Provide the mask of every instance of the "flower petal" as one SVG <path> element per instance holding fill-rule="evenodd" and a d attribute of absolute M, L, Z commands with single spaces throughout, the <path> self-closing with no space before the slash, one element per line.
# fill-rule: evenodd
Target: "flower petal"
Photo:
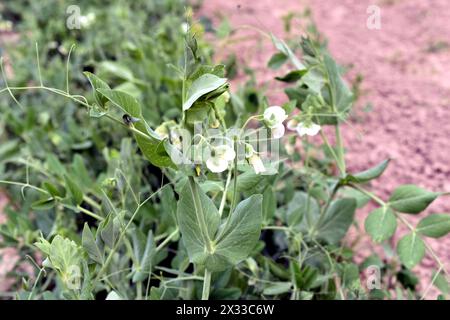
<path fill-rule="evenodd" d="M 280 125 L 275 126 L 272 128 L 271 129 L 271 135 L 274 139 L 278 139 L 284 136 L 285 130 L 285 128 L 283 124 L 278 124 Z"/>
<path fill-rule="evenodd" d="M 227 161 L 233 161 L 236 156 L 234 149 L 227 145 L 223 145 L 221 146 L 215 147 L 215 150 L 218 158 L 223 159 Z"/>
<path fill-rule="evenodd" d="M 320 132 L 321 127 L 320 125 L 313 123 L 306 125 L 306 124 L 302 122 L 297 125 L 296 129 L 299 135 L 302 136 L 306 135 L 313 136 Z"/>
<path fill-rule="evenodd" d="M 225 159 L 220 159 L 212 157 L 213 158 L 209 158 L 206 162 L 206 165 L 211 172 L 215 173 L 219 173 L 224 171 L 227 170 L 228 166 L 228 161 L 224 160 Z"/>
<path fill-rule="evenodd" d="M 280 124 L 285 120 L 287 119 L 287 116 L 285 111 L 282 107 L 278 106 L 271 106 L 264 111 L 264 119 L 268 127 L 271 128 Z"/>
<path fill-rule="evenodd" d="M 261 159 L 258 155 L 255 154 L 248 159 L 250 165 L 252 165 L 254 170 L 257 175 L 266 171 L 266 169 Z"/>

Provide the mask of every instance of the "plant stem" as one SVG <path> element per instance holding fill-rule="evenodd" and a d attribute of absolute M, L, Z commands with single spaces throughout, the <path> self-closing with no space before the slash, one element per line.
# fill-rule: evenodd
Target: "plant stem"
<path fill-rule="evenodd" d="M 204 276 L 203 288 L 202 295 L 202 300 L 208 300 L 209 298 L 210 289 L 211 277 L 211 272 L 207 269 L 205 269 Z"/>
<path fill-rule="evenodd" d="M 101 278 L 102 274 L 106 271 L 109 264 L 112 260 L 115 252 L 116 252 L 124 237 L 129 227 L 130 227 L 136 216 L 142 207 L 156 195 L 157 195 L 162 188 L 160 188 L 152 194 L 141 203 L 139 205 L 135 210 L 132 215 L 126 226 L 124 228 L 120 234 L 118 239 L 114 246 L 111 250 L 109 254 L 101 268 L 97 274 L 93 282 L 94 284 Z"/>
<path fill-rule="evenodd" d="M 136 298 L 138 300 L 142 300 L 142 282 L 140 281 L 139 280 L 136 284 L 136 293 L 137 291 Z"/>
<path fill-rule="evenodd" d="M 158 252 L 169 243 L 172 239 L 174 237 L 178 234 L 179 230 L 177 227 L 170 235 L 165 238 L 165 240 L 160 243 L 156 249 L 156 252 Z"/>
<path fill-rule="evenodd" d="M 237 186 L 238 170 L 237 168 L 238 164 L 238 160 L 237 143 L 236 138 L 234 143 L 235 145 L 235 151 L 236 155 L 234 161 L 234 175 L 233 192 L 233 196 L 231 205 L 230 210 L 230 214 L 231 214 L 236 206 L 237 198 Z"/>
<path fill-rule="evenodd" d="M 333 148 L 330 144 L 327 137 L 326 136 L 323 131 L 324 130 L 320 130 L 320 134 L 322 138 L 322 139 L 332 155 L 335 160 L 340 172 L 343 177 L 344 175 L 345 169 L 342 167 L 340 159 Z"/>
<path fill-rule="evenodd" d="M 341 172 L 341 176 L 344 177 L 345 177 L 346 173 L 346 167 L 344 155 L 344 149 L 342 137 L 340 130 L 340 128 L 339 119 L 338 122 L 336 126 L 335 125 L 336 140 L 338 148 L 338 155 L 340 164 Z"/>
<path fill-rule="evenodd" d="M 77 209 L 81 212 L 96 219 L 103 222 L 104 218 L 84 208 L 80 206 L 77 206 Z"/>
<path fill-rule="evenodd" d="M 224 208 L 226 201 L 226 199 L 230 182 L 231 180 L 231 176 L 232 172 L 230 169 L 227 176 L 227 178 L 221 201 L 219 208 L 219 216 L 221 217 L 223 213 Z"/>

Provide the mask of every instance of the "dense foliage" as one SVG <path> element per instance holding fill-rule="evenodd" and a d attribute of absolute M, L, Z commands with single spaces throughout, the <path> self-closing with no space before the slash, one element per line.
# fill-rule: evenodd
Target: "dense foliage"
<path fill-rule="evenodd" d="M 68 1 L 45 2 L 16 1 L 3 7 L 2 18 L 12 20 L 21 38 L 5 50 L 13 68 L 12 76 L 4 70 L 0 101 L 1 117 L 0 180 L 11 201 L 6 210 L 7 222 L 0 226 L 3 246 L 16 246 L 22 258 L 33 266 L 33 274 L 24 274 L 11 290 L 18 299 L 251 299 L 278 298 L 303 299 L 382 299 L 421 298 L 433 284 L 442 291 L 441 299 L 448 293 L 445 267 L 426 242 L 426 237 L 439 238 L 450 232 L 450 215 L 430 214 L 414 226 L 407 220 L 407 214 L 419 214 L 442 193 L 428 191 L 413 185 L 399 186 L 386 201 L 370 192 L 370 182 L 382 175 L 389 163 L 389 158 L 363 172 L 351 173 L 346 168 L 341 130 L 351 112 L 356 97 L 342 78 L 342 71 L 315 35 L 286 42 L 270 34 L 277 52 L 268 63 L 268 68 L 277 69 L 286 64 L 293 70 L 275 79 L 286 83 L 286 104 L 271 107 L 262 91 L 251 83 L 230 93 L 228 78 L 232 65 L 212 65 L 212 46 L 201 38 L 206 26 L 192 20 L 191 12 L 182 1 L 81 1 L 79 5 L 87 23 L 80 29 L 68 30 L 66 24 Z M 355 261 L 353 247 L 342 241 L 352 225 L 363 232 L 355 219 L 355 212 L 371 200 L 379 206 L 365 219 L 365 230 L 375 242 L 381 243 L 387 259 L 374 254 L 358 265 Z M 426 251 L 435 259 L 437 268 L 427 289 L 417 292 L 417 279 L 411 269 L 423 259 Z M 397 223 L 403 223 L 410 231 L 393 248 L 390 241 L 397 229 Z M 332 134 L 337 144 L 331 146 L 328 136 Z M 322 143 L 309 139 L 318 134 Z M 365 269 L 373 273 L 361 278 Z"/>

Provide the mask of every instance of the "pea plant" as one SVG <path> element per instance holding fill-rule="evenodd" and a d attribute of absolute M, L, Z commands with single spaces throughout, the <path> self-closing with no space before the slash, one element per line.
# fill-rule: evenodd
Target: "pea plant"
<path fill-rule="evenodd" d="M 91 176 L 89 167 L 95 164 L 76 153 L 70 166 L 63 165 L 56 156 L 49 155 L 44 163 L 37 161 L 27 162 L 27 181 L 0 181 L 21 188 L 22 195 L 33 199 L 33 210 L 54 214 L 63 222 L 69 212 L 82 217 L 80 228 L 38 231 L 26 236 L 39 239 L 28 246 L 39 253 L 33 261 L 37 269 L 36 277 L 25 278 L 16 296 L 21 299 L 239 299 L 289 298 L 294 299 L 323 299 L 416 298 L 425 297 L 433 284 L 440 289 L 444 299 L 448 291 L 445 266 L 426 241 L 426 237 L 439 238 L 450 232 L 450 215 L 441 213 L 428 215 L 415 226 L 408 221 L 407 214 L 421 214 L 442 192 L 431 192 L 414 185 L 399 186 L 386 201 L 371 192 L 368 184 L 382 175 L 389 164 L 389 158 L 362 172 L 348 173 L 341 130 L 351 111 L 354 95 L 343 79 L 340 68 L 323 47 L 310 38 L 301 39 L 301 59 L 286 42 L 271 35 L 277 53 L 270 59 L 269 66 L 276 69 L 288 63 L 294 70 L 275 79 L 287 83 L 285 104 L 272 106 L 260 92 L 255 93 L 250 103 L 247 95 L 230 92 L 225 65 L 212 65 L 203 56 L 195 36 L 188 29 L 184 41 L 184 52 L 180 61 L 169 65 L 173 93 L 177 98 L 176 112 L 166 114 L 164 100 L 138 99 L 129 86 L 112 85 L 98 74 L 86 71 L 84 75 L 92 88 L 91 94 L 73 94 L 68 84 L 64 90 L 45 86 L 38 58 L 39 85 L 34 86 L 10 87 L 5 77 L 6 87 L 0 91 L 16 101 L 16 92 L 35 90 L 49 92 L 85 109 L 85 115 L 110 128 L 103 136 L 125 129 L 132 138 L 121 138 L 120 148 L 103 149 L 106 170 L 96 177 Z M 390 261 L 372 255 L 359 265 L 355 263 L 353 248 L 343 241 L 350 227 L 358 224 L 354 214 L 371 200 L 379 206 L 364 220 L 365 231 L 390 254 Z M 437 267 L 428 287 L 420 294 L 415 291 L 414 275 L 410 270 L 420 262 L 427 252 L 434 260 Z M 12 216 L 1 234 L 13 238 L 18 235 L 14 224 L 28 224 L 27 218 Z M 398 241 L 394 251 L 389 242 L 400 223 L 410 231 Z M 379 271 L 365 282 L 359 274 L 369 266 Z M 28 170 L 42 173 L 31 181 Z M 330 144 L 329 134 L 334 134 L 335 145 Z M 154 117 L 155 111 L 165 116 Z"/>

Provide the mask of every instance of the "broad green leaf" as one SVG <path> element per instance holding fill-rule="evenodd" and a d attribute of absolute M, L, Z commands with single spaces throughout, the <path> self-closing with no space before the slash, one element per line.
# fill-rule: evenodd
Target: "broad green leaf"
<path fill-rule="evenodd" d="M 296 192 L 291 200 L 288 204 L 286 213 L 287 223 L 290 226 L 296 226 L 300 224 L 304 225 L 306 230 L 313 226 L 317 220 L 319 216 L 319 207 L 316 200 L 311 196 L 304 192 Z"/>
<path fill-rule="evenodd" d="M 386 206 L 376 209 L 369 214 L 365 221 L 365 227 L 366 231 L 371 237 L 375 242 L 381 242 L 390 238 L 394 233 L 397 227 L 397 220 L 392 210 Z"/>
<path fill-rule="evenodd" d="M 431 214 L 421 220 L 417 226 L 417 232 L 423 235 L 434 238 L 439 238 L 444 236 L 450 232 L 450 214 Z"/>
<path fill-rule="evenodd" d="M 211 199 L 206 195 L 196 183 L 189 178 L 190 180 L 181 191 L 177 209 L 177 217 L 182 238 L 188 252 L 191 262 L 199 264 L 205 264 L 211 252 L 207 251 L 208 246 L 207 242 L 213 240 L 219 226 L 220 218 L 218 211 Z"/>
<path fill-rule="evenodd" d="M 359 269 L 357 265 L 353 263 L 344 263 L 339 265 L 339 271 L 342 283 L 342 286 L 351 290 L 355 290 L 359 288 L 360 288 L 361 283 L 360 282 L 360 278 Z"/>
<path fill-rule="evenodd" d="M 424 189 L 418 187 L 414 185 L 404 185 L 395 189 L 389 200 L 389 206 L 395 210 L 404 213 L 408 213 L 415 214 L 419 213 L 425 209 L 432 202 L 439 196 L 439 193 L 430 192 Z"/>
<path fill-rule="evenodd" d="M 225 223 L 221 233 L 215 241 L 215 247 L 214 254 L 209 262 L 211 270 L 223 270 L 227 265 L 221 265 L 220 261 L 225 261 L 232 265 L 235 265 L 248 257 L 252 250 L 256 245 L 260 236 L 262 221 L 262 195 L 252 195 L 252 196 L 240 202 Z"/>
<path fill-rule="evenodd" d="M 43 182 L 43 188 L 49 192 L 53 197 L 64 197 L 65 195 L 65 190 L 47 181 L 45 182 Z"/>
<path fill-rule="evenodd" d="M 87 223 L 85 223 L 84 226 L 82 234 L 82 245 L 85 250 L 88 254 L 91 259 L 96 262 L 100 264 L 103 264 L 104 255 L 102 251 L 99 247 L 95 240 L 95 238 L 89 227 Z"/>
<path fill-rule="evenodd" d="M 77 244 L 73 241 L 63 237 L 57 234 L 53 239 L 50 245 L 46 242 L 36 243 L 36 246 L 44 252 L 48 257 L 51 267 L 58 271 L 61 275 L 64 280 L 68 280 L 74 269 L 74 267 L 79 267 L 82 261 L 82 254 L 80 249 Z"/>
<path fill-rule="evenodd" d="M 162 213 L 164 216 L 161 221 L 165 221 L 173 227 L 176 227 L 177 223 L 177 218 L 176 214 L 177 210 L 177 204 L 173 190 L 171 186 L 169 185 L 165 185 L 161 190 L 161 195 L 160 197 Z"/>
<path fill-rule="evenodd" d="M 49 197 L 44 199 L 38 200 L 32 203 L 31 207 L 35 210 L 47 210 L 52 209 L 55 205 L 56 204 L 54 199 L 53 197 Z"/>
<path fill-rule="evenodd" d="M 302 79 L 302 83 L 306 85 L 311 91 L 317 95 L 319 95 L 326 81 L 325 77 L 322 71 L 317 67 L 313 67 L 313 68 L 308 69 L 308 71 L 303 74 L 301 78 Z"/>
<path fill-rule="evenodd" d="M 263 295 L 269 295 L 274 296 L 272 295 L 277 295 L 289 292 L 292 288 L 292 283 L 290 282 L 279 282 L 271 284 L 270 285 L 263 289 Z"/>
<path fill-rule="evenodd" d="M 289 114 L 293 112 L 296 106 L 297 102 L 296 100 L 290 100 L 282 105 L 282 107 L 285 111 L 288 115 Z"/>
<path fill-rule="evenodd" d="M 78 154 L 77 153 L 74 157 L 72 165 L 73 173 L 72 177 L 73 176 L 76 180 L 78 184 L 81 188 L 82 187 L 86 189 L 92 188 L 93 183 L 90 175 L 86 167 L 84 160 L 82 156 Z"/>
<path fill-rule="evenodd" d="M 401 262 L 409 269 L 413 268 L 416 265 L 422 260 L 425 254 L 425 246 L 422 239 L 416 233 L 412 233 L 405 236 L 398 242 L 397 249 L 398 254 Z"/>
<path fill-rule="evenodd" d="M 186 100 L 183 106 L 183 111 L 190 109 L 193 104 L 201 97 L 219 88 L 227 83 L 227 78 L 221 78 L 215 75 L 211 74 L 204 74 L 194 81 L 188 90 Z"/>
<path fill-rule="evenodd" d="M 350 108 L 353 101 L 353 95 L 352 93 L 342 78 L 335 62 L 328 54 L 324 54 L 324 63 L 326 71 L 328 75 L 330 85 L 333 96 L 333 102 L 337 111 L 342 112 L 347 112 Z M 331 97 L 329 97 L 330 101 L 331 103 Z"/>
<path fill-rule="evenodd" d="M 444 272 L 439 272 L 439 274 L 436 274 L 436 271 L 434 271 L 431 278 L 433 280 L 434 278 L 433 285 L 436 287 L 444 294 L 447 295 L 450 291 L 450 286 L 449 282 L 446 278 L 446 276 Z"/>
<path fill-rule="evenodd" d="M 331 244 L 336 244 L 344 237 L 346 233 L 353 221 L 356 208 L 356 200 L 352 198 L 344 198 L 333 201 L 328 209 L 325 214 L 323 221 L 321 221 L 318 227 L 317 237 L 326 241 Z"/>
<path fill-rule="evenodd" d="M 155 243 L 152 230 L 150 230 L 147 236 L 147 239 L 144 251 L 143 251 L 142 255 L 134 257 L 138 260 L 133 265 L 133 270 L 134 272 L 132 280 L 134 283 L 142 281 L 146 279 L 150 275 L 151 271 L 152 260 L 155 254 Z"/>
<path fill-rule="evenodd" d="M 143 135 L 134 133 L 134 135 L 139 147 L 146 158 L 154 165 L 160 167 L 170 167 L 175 168 L 175 166 L 168 155 L 164 146 L 163 140 L 158 139 L 149 129 L 150 129 L 146 124 L 141 112 L 141 108 L 137 100 L 129 94 L 119 91 L 114 90 L 98 89 L 97 91 L 107 98 L 109 101 L 121 109 L 124 113 L 128 114 L 132 117 L 139 119 L 139 122 L 134 123 L 134 127 L 139 131 L 143 133 Z"/>
<path fill-rule="evenodd" d="M 188 110 L 186 110 L 186 122 L 190 124 L 194 124 L 199 122 L 203 122 L 204 120 L 208 118 L 208 115 L 212 107 L 211 103 L 206 102 L 204 103 L 198 103 L 194 106 L 192 107 Z"/>
<path fill-rule="evenodd" d="M 64 175 L 64 179 L 72 201 L 75 205 L 79 205 L 82 203 L 83 199 L 83 193 L 81 189 L 68 175 Z"/>
<path fill-rule="evenodd" d="M 281 52 L 277 52 L 271 57 L 268 63 L 268 67 L 272 69 L 277 69 L 281 67 L 287 60 L 289 58 L 285 54 Z"/>
<path fill-rule="evenodd" d="M 121 226 L 119 218 L 113 214 L 109 214 L 105 220 L 101 222 L 99 226 L 99 230 L 101 238 L 104 242 L 109 248 L 113 248 L 119 236 L 121 228 Z"/>
<path fill-rule="evenodd" d="M 384 172 L 388 165 L 391 159 L 387 159 L 382 162 L 374 167 L 373 167 L 369 169 L 355 174 L 351 174 L 346 177 L 346 180 L 350 182 L 363 183 L 365 183 L 369 181 L 377 178 L 382 175 L 383 171 Z"/>
<path fill-rule="evenodd" d="M 278 50 L 286 56 L 287 56 L 296 69 L 301 70 L 305 70 L 306 68 L 295 55 L 286 43 L 282 40 L 278 38 L 274 35 L 271 32 L 271 37 L 272 41 L 276 48 Z"/>
<path fill-rule="evenodd" d="M 107 98 L 100 94 L 97 90 L 98 89 L 105 89 L 110 90 L 110 88 L 108 84 L 95 75 L 89 72 L 84 72 L 84 74 L 88 79 L 93 89 L 95 100 L 99 107 L 104 107 L 104 106 L 108 100 Z"/>

